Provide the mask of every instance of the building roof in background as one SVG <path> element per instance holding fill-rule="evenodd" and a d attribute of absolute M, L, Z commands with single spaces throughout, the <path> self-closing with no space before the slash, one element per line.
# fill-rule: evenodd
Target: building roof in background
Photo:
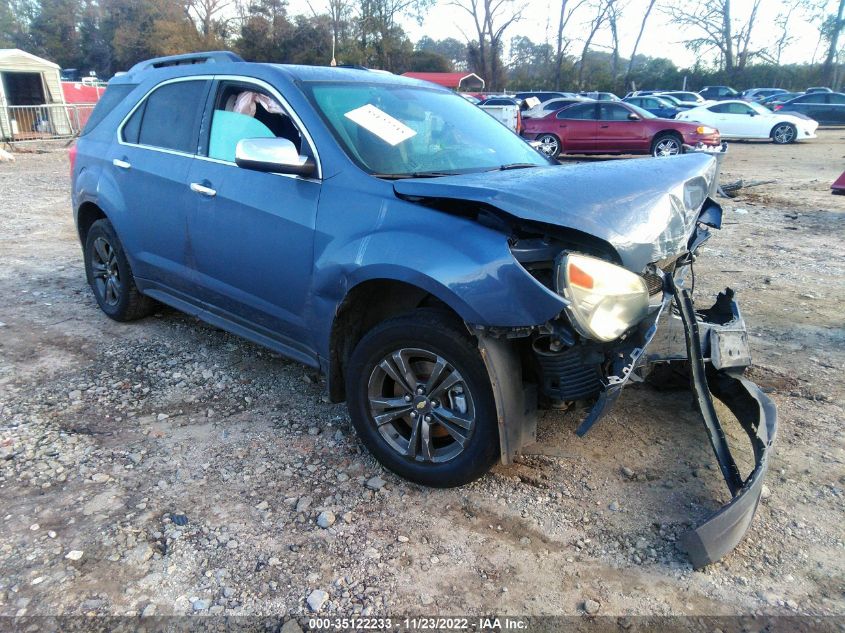
<path fill-rule="evenodd" d="M 456 72 L 405 72 L 403 76 L 420 80 L 427 81 L 449 88 L 455 89 L 460 88 L 462 83 L 466 80 L 470 80 L 471 84 L 479 85 L 483 88 L 485 81 L 474 73 Z"/>

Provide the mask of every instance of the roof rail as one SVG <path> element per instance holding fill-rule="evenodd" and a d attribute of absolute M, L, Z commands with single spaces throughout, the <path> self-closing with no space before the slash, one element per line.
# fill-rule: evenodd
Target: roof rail
<path fill-rule="evenodd" d="M 238 55 L 229 51 L 210 51 L 204 52 L 191 53 L 154 58 L 140 62 L 130 68 L 129 73 L 133 73 L 152 69 L 183 65 L 210 63 L 243 62 L 244 60 Z"/>

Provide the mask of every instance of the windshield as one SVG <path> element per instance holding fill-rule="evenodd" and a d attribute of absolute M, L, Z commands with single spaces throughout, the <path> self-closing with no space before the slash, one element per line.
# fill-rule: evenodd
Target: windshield
<path fill-rule="evenodd" d="M 423 175 L 431 176 L 474 172 L 518 166 L 545 166 L 551 164 L 546 158 L 488 114 L 456 94 L 441 90 L 413 86 L 332 82 L 304 85 L 307 94 L 348 156 L 366 171 L 379 176 L 396 177 Z"/>

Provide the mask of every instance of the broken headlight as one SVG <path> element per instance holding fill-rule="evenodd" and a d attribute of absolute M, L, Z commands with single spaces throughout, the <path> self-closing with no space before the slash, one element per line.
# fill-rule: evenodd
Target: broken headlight
<path fill-rule="evenodd" d="M 574 325 L 584 336 L 601 341 L 612 341 L 648 315 L 650 294 L 643 278 L 621 267 L 597 258 L 578 254 L 568 253 L 559 260 L 556 277 L 557 291 L 565 296 L 571 303 L 567 308 Z"/>

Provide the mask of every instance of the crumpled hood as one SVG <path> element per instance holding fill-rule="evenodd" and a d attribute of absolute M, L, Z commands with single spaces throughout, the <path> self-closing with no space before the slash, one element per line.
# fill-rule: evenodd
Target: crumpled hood
<path fill-rule="evenodd" d="M 570 228 L 598 237 L 612 245 L 626 268 L 639 273 L 650 263 L 684 252 L 717 169 L 716 160 L 710 156 L 695 153 L 671 158 L 618 160 L 480 173 L 425 179 L 405 179 L 394 182 L 394 191 L 401 197 L 413 199 L 466 200 L 489 205 L 517 218 Z"/>

